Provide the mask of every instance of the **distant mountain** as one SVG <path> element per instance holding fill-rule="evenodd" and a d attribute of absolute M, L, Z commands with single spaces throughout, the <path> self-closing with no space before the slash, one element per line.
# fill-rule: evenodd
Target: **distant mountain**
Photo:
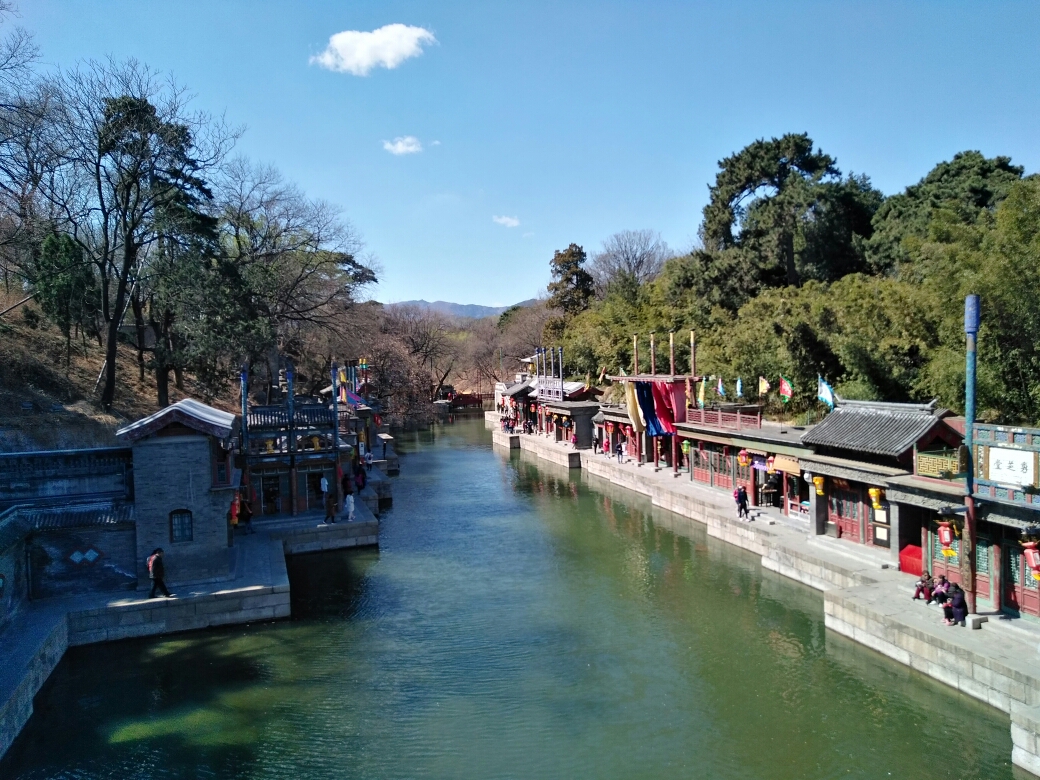
<path fill-rule="evenodd" d="M 460 304 L 443 301 L 430 302 L 423 300 L 413 300 L 390 304 L 394 306 L 413 306 L 438 312 L 450 316 L 478 319 L 488 317 L 497 317 L 512 306 L 493 307 L 471 304 Z M 515 305 L 530 306 L 537 302 L 537 299 L 530 299 Z"/>

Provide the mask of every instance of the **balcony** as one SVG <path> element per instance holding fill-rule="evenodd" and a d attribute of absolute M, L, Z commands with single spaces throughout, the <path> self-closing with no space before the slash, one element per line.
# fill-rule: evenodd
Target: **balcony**
<path fill-rule="evenodd" d="M 749 412 L 702 409 L 687 409 L 686 423 L 690 424 L 732 430 L 761 429 L 761 412 L 747 413 Z"/>

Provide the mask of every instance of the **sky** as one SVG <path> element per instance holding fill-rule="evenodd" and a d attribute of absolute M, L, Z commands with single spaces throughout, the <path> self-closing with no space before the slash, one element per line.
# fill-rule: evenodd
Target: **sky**
<path fill-rule="evenodd" d="M 134 57 L 172 75 L 195 95 L 193 105 L 245 129 L 234 153 L 274 166 L 312 196 L 338 205 L 380 267 L 380 283 L 371 296 L 385 302 L 419 299 L 505 306 L 544 293 L 553 252 L 577 242 L 591 255 L 618 230 L 653 229 L 676 251 L 692 247 L 719 161 L 759 138 L 806 131 L 845 173 L 865 173 L 886 195 L 898 192 L 959 151 L 976 148 L 988 156 L 1007 155 L 1030 173 L 1040 170 L 1040 4 L 1034 1 L 780 2 L 769 0 L 710 2 L 408 2 L 393 0 L 249 0 L 19 0 L 20 24 L 35 35 L 44 68 L 72 68 L 85 59 Z"/>

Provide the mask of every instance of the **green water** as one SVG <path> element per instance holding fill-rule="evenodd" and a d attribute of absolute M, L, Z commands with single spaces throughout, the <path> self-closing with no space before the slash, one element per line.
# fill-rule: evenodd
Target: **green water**
<path fill-rule="evenodd" d="M 1012 778 L 1007 717 L 824 630 L 820 595 L 760 568 L 757 558 L 695 532 L 691 540 L 666 530 L 675 518 L 651 509 L 647 501 L 604 484 L 494 451 L 481 422 L 466 422 L 399 439 L 402 465 L 393 510 L 384 517 L 380 551 L 298 557 L 291 562 L 294 621 L 70 650 L 37 700 L 37 712 L 0 771 L 1 778 L 288 778 L 619 778 L 730 778 L 744 780 L 804 778 Z"/>

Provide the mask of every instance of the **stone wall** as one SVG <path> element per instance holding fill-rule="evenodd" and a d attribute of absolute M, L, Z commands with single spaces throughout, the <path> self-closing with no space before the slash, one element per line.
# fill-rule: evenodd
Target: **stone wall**
<path fill-rule="evenodd" d="M 29 574 L 32 599 L 71 595 L 87 592 L 100 592 L 136 589 L 138 581 L 136 532 L 134 523 L 122 523 L 105 526 L 43 530 L 35 532 L 28 539 Z"/>
<path fill-rule="evenodd" d="M 11 541 L 0 553 L 0 577 L 3 577 L 3 586 L 0 592 L 0 630 L 2 630 L 25 603 L 28 597 L 28 580 L 26 570 L 26 551 L 25 538 L 21 537 L 15 541 Z"/>
<path fill-rule="evenodd" d="M 137 545 L 136 561 L 138 581 L 142 585 L 148 582 L 146 559 L 156 547 L 165 549 L 164 561 L 168 584 L 212 581 L 228 577 L 230 568 L 228 514 L 233 494 L 228 488 L 213 488 L 209 437 L 202 435 L 179 435 L 146 438 L 133 444 L 136 501 Z M 170 513 L 176 510 L 192 511 L 193 539 L 189 542 L 172 543 Z"/>

